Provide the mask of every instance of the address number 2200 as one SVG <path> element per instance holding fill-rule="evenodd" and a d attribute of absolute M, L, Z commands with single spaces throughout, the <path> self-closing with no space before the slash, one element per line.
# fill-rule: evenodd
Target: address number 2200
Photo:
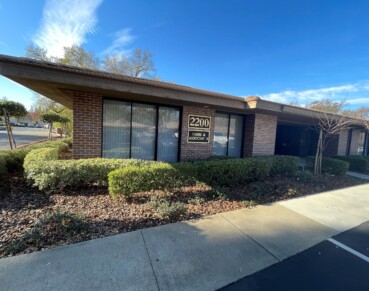
<path fill-rule="evenodd" d="M 189 116 L 189 127 L 196 128 L 202 128 L 206 129 L 210 128 L 210 119 L 209 117 L 193 116 Z"/>

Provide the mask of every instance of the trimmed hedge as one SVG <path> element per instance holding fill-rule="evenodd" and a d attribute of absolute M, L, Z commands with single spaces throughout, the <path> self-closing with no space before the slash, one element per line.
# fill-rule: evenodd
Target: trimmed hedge
<path fill-rule="evenodd" d="M 113 170 L 130 166 L 136 166 L 148 164 L 152 162 L 129 159 L 105 159 L 101 158 L 74 160 L 57 160 L 56 156 L 49 160 L 39 154 L 48 154 L 47 151 L 34 150 L 28 154 L 26 160 L 32 160 L 32 163 L 25 162 L 25 177 L 32 185 L 37 187 L 41 190 L 51 190 L 62 189 L 66 187 L 77 187 L 93 185 L 108 185 L 108 174 Z"/>
<path fill-rule="evenodd" d="M 349 170 L 353 171 L 357 171 L 362 172 L 367 171 L 369 167 L 369 159 L 367 159 L 362 156 L 333 156 L 332 158 L 344 161 L 349 163 Z"/>
<path fill-rule="evenodd" d="M 349 163 L 347 162 L 336 159 L 330 158 L 323 158 L 322 163 L 322 173 L 325 173 L 340 176 L 344 176 L 349 168 Z M 315 157 L 307 157 L 306 160 L 306 167 L 311 170 L 313 170 L 314 169 Z"/>
<path fill-rule="evenodd" d="M 4 157 L 0 156 L 0 181 L 4 180 L 6 178 L 7 174 L 6 161 Z"/>
<path fill-rule="evenodd" d="M 155 163 L 140 167 L 128 167 L 116 170 L 109 174 L 109 192 L 112 196 L 121 195 L 127 197 L 131 197 L 134 193 L 153 190 L 168 190 L 179 187 L 186 186 L 196 183 L 196 181 L 205 183 L 214 186 L 231 186 L 264 179 L 268 176 L 283 175 L 294 175 L 297 171 L 299 158 L 289 157 L 279 156 L 281 157 L 264 157 L 241 159 L 232 159 L 200 161 L 173 164 L 159 163 Z"/>
<path fill-rule="evenodd" d="M 272 160 L 272 166 L 269 173 L 269 176 L 273 177 L 278 176 L 287 176 L 291 177 L 297 173 L 300 160 L 300 158 L 299 157 L 291 156 L 270 156 L 272 157 L 267 157 L 267 158 Z"/>
<path fill-rule="evenodd" d="M 268 175 L 272 166 L 272 160 L 268 158 L 248 158 L 246 159 L 238 159 L 202 161 L 175 164 L 174 167 L 186 175 L 195 177 L 198 180 L 207 184 L 215 186 L 230 186 L 262 179 L 266 178 Z"/>
<path fill-rule="evenodd" d="M 127 167 L 115 170 L 109 173 L 109 192 L 112 196 L 121 195 L 127 198 L 131 197 L 135 193 L 144 191 L 169 189 L 173 189 L 194 183 L 194 180 L 183 174 L 172 165 L 165 163 L 154 163 L 149 165 L 137 166 L 127 166 Z"/>
<path fill-rule="evenodd" d="M 0 157 L 4 158 L 6 162 L 6 167 L 8 172 L 12 172 L 24 169 L 23 168 L 23 163 L 26 156 L 29 152 L 35 149 L 48 148 L 57 148 L 59 152 L 63 152 L 68 150 L 68 145 L 62 141 L 48 141 L 34 144 L 20 149 L 8 150 L 0 151 Z"/>

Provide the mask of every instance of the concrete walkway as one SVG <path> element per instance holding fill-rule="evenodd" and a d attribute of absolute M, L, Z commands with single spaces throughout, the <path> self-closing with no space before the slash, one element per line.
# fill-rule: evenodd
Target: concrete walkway
<path fill-rule="evenodd" d="M 127 233 L 30 254 L 0 259 L 0 290 L 215 290 L 248 275 L 258 271 L 312 246 L 344 230 L 355 226 L 369 219 L 369 184 L 363 185 L 262 206 L 251 209 L 244 209 L 211 216 L 197 221 L 176 223 Z"/>
<path fill-rule="evenodd" d="M 369 180 L 369 175 L 359 173 L 350 171 L 347 171 L 347 175 L 361 179 L 365 180 Z"/>

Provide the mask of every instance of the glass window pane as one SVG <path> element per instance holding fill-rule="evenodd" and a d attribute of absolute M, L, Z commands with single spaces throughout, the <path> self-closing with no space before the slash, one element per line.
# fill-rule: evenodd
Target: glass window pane
<path fill-rule="evenodd" d="M 358 149 L 358 155 L 363 155 L 364 153 L 365 137 L 365 132 L 360 132 L 359 136 Z"/>
<path fill-rule="evenodd" d="M 227 154 L 227 145 L 228 127 L 229 115 L 225 114 L 216 114 L 215 119 L 214 133 L 213 148 L 213 153 L 214 155 L 223 156 Z"/>
<path fill-rule="evenodd" d="M 155 156 L 156 115 L 156 107 L 151 105 L 133 103 L 132 110 L 132 132 L 131 153 L 131 157 L 137 159 L 154 160 Z"/>
<path fill-rule="evenodd" d="M 235 115 L 231 115 L 230 120 L 229 134 L 228 151 L 228 156 L 237 157 L 237 158 L 241 157 L 242 134 L 243 124 L 243 117 L 241 116 Z"/>
<path fill-rule="evenodd" d="M 130 136 L 131 105 L 127 102 L 116 101 L 110 100 L 104 100 L 103 113 L 103 152 L 102 156 L 108 158 L 129 158 Z"/>
<path fill-rule="evenodd" d="M 160 161 L 173 162 L 177 162 L 178 152 L 179 126 L 179 117 L 180 113 L 178 109 L 166 107 L 159 107 L 158 134 L 158 154 L 157 159 Z"/>

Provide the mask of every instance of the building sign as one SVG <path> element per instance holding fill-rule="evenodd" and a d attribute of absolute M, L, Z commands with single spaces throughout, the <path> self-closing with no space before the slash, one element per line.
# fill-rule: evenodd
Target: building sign
<path fill-rule="evenodd" d="M 188 117 L 188 128 L 202 130 L 210 130 L 211 121 L 211 117 L 209 116 L 202 116 L 189 114 Z"/>
<path fill-rule="evenodd" d="M 189 130 L 188 133 L 188 143 L 209 143 L 209 139 L 210 133 L 209 131 L 203 131 Z"/>

